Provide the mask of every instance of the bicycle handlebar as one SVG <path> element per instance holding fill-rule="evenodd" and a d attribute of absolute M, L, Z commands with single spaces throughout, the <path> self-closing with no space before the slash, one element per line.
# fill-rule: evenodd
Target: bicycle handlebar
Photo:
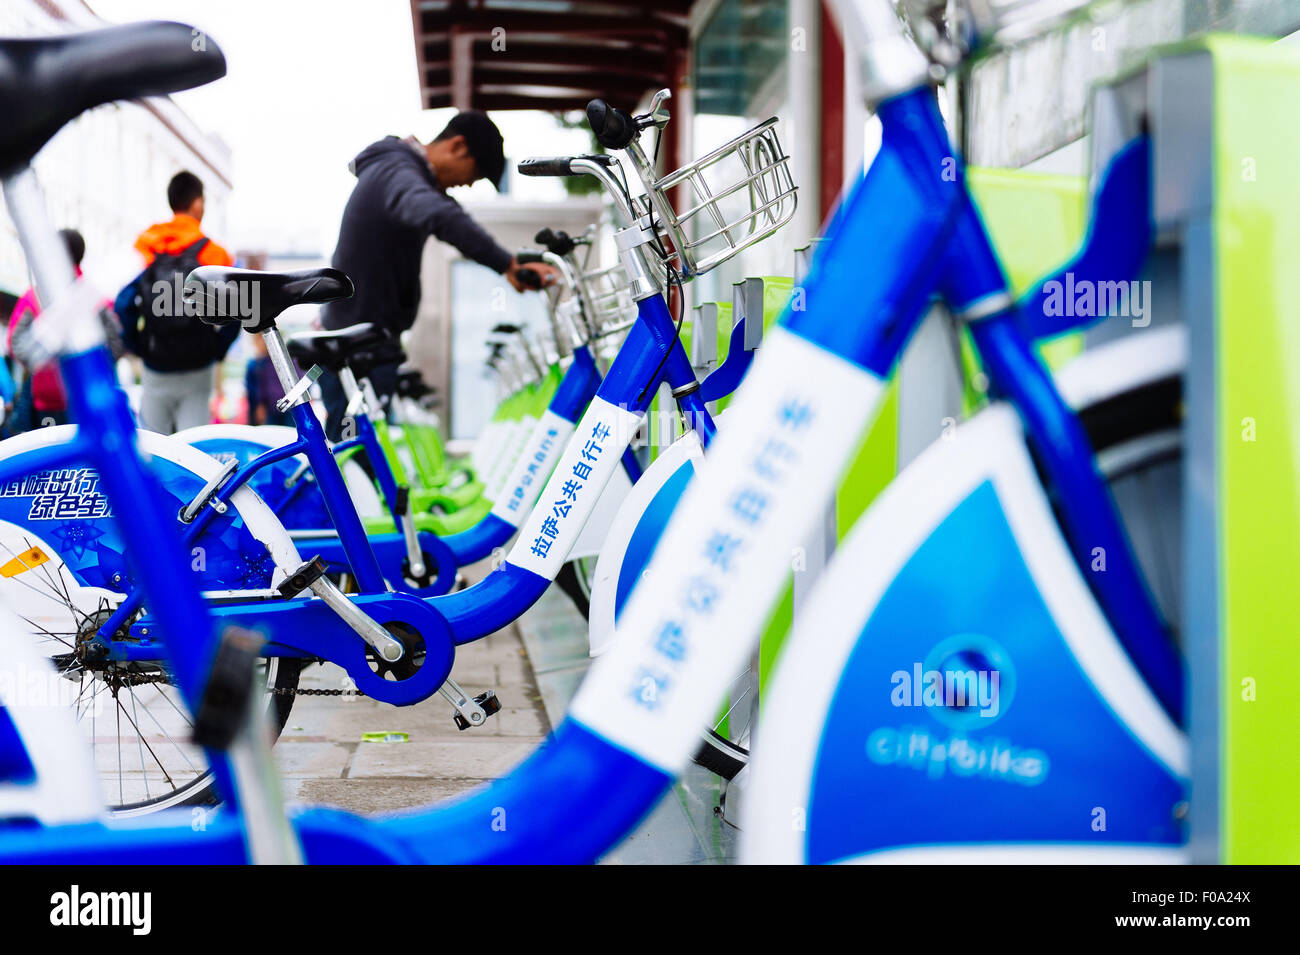
<path fill-rule="evenodd" d="M 561 176 L 576 176 L 586 174 L 587 170 L 582 166 L 582 161 L 596 162 L 607 167 L 613 164 L 613 157 L 602 154 L 561 157 L 533 157 L 522 161 L 516 166 L 520 174 L 532 177 Z"/>
<path fill-rule="evenodd" d="M 539 290 L 544 287 L 543 279 L 540 273 L 532 269 L 526 268 L 521 268 L 516 270 L 515 274 L 520 283 L 529 288 Z M 540 256 L 533 261 L 541 261 Z"/>
<path fill-rule="evenodd" d="M 534 177 L 557 176 L 572 176 L 582 174 L 571 169 L 571 157 L 553 157 L 547 158 L 535 157 L 521 161 L 517 166 L 519 173 L 526 176 Z"/>
<path fill-rule="evenodd" d="M 543 228 L 534 237 L 535 241 L 544 246 L 553 254 L 561 257 L 571 253 L 578 243 L 564 231 L 554 232 L 549 228 Z"/>
<path fill-rule="evenodd" d="M 625 149 L 637 136 L 639 132 L 638 124 L 632 117 L 601 99 L 593 99 L 587 104 L 586 113 L 589 124 L 598 142 L 608 149 Z"/>

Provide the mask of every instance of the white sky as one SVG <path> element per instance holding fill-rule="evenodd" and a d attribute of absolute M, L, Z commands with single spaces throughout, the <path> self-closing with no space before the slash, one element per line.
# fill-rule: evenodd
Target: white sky
<path fill-rule="evenodd" d="M 204 130 L 219 135 L 232 149 L 234 189 L 227 214 L 231 234 L 217 239 L 230 248 L 332 253 L 342 209 L 354 181 L 346 165 L 366 145 L 386 135 L 415 135 L 425 142 L 442 129 L 454 110 L 421 111 L 409 1 L 405 0 L 87 0 L 94 11 L 111 22 L 164 18 L 191 24 L 213 37 L 227 56 L 228 76 L 210 85 L 172 97 Z M 503 131 L 508 165 L 528 156 L 587 151 L 586 133 L 560 129 L 549 114 L 534 112 L 499 112 L 491 114 Z M 515 198 L 557 201 L 565 196 L 559 182 L 513 176 Z M 451 192 L 461 202 L 495 201 L 496 193 L 489 183 Z"/>

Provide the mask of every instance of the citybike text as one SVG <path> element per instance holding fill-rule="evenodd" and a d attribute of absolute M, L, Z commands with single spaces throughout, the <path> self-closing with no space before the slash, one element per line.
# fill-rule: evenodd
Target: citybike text
<path fill-rule="evenodd" d="M 895 765 L 923 772 L 931 779 L 941 779 L 949 773 L 959 777 L 975 777 L 1030 786 L 1041 784 L 1048 775 L 1050 764 L 1047 754 L 1040 750 L 1015 746 L 1007 739 L 976 740 L 960 734 L 945 738 L 935 737 L 924 727 L 904 726 L 898 728 L 882 727 L 873 731 L 866 741 L 866 754 L 872 762 L 882 765 Z"/>

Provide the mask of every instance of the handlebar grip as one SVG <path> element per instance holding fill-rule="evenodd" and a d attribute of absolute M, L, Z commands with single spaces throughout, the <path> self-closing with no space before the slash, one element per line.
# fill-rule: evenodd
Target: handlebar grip
<path fill-rule="evenodd" d="M 534 289 L 539 289 L 543 288 L 543 280 L 541 274 L 531 269 L 525 268 L 519 268 L 515 274 L 521 283 L 527 287 Z"/>
<path fill-rule="evenodd" d="M 561 256 L 566 255 L 574 249 L 577 243 L 563 231 L 555 232 L 548 228 L 544 228 L 535 235 L 535 241 L 544 246 L 554 255 Z"/>
<path fill-rule="evenodd" d="M 515 258 L 516 262 L 522 265 L 542 263 L 545 261 L 543 253 L 529 250 L 522 250 L 516 253 Z"/>
<path fill-rule="evenodd" d="M 585 110 L 589 124 L 598 142 L 608 149 L 624 149 L 638 136 L 638 130 L 635 123 L 629 115 L 600 99 L 592 99 Z"/>
<path fill-rule="evenodd" d="M 579 175 L 570 168 L 571 157 L 535 157 L 521 161 L 517 167 L 519 174 L 532 177 L 555 176 L 570 176 Z"/>

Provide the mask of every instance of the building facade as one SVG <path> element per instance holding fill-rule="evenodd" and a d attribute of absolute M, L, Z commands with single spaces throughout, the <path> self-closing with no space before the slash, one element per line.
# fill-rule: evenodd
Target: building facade
<path fill-rule="evenodd" d="M 232 188 L 231 157 L 222 141 L 205 133 L 169 97 L 110 104 L 85 113 L 64 127 L 38 155 L 33 166 L 45 192 L 51 219 L 58 228 L 77 228 L 85 238 L 87 250 L 84 268 L 89 280 L 110 296 L 142 267 L 132 247 L 137 235 L 149 224 L 171 218 L 166 199 L 166 184 L 175 173 L 186 168 L 203 179 L 208 199 L 204 228 L 213 235 L 225 235 L 226 198 Z M 108 25 L 80 0 L 6 0 L 0 7 L 0 36 L 34 36 L 98 28 Z M 0 210 L 0 305 L 12 303 L 30 284 L 27 266 L 11 220 Z"/>

